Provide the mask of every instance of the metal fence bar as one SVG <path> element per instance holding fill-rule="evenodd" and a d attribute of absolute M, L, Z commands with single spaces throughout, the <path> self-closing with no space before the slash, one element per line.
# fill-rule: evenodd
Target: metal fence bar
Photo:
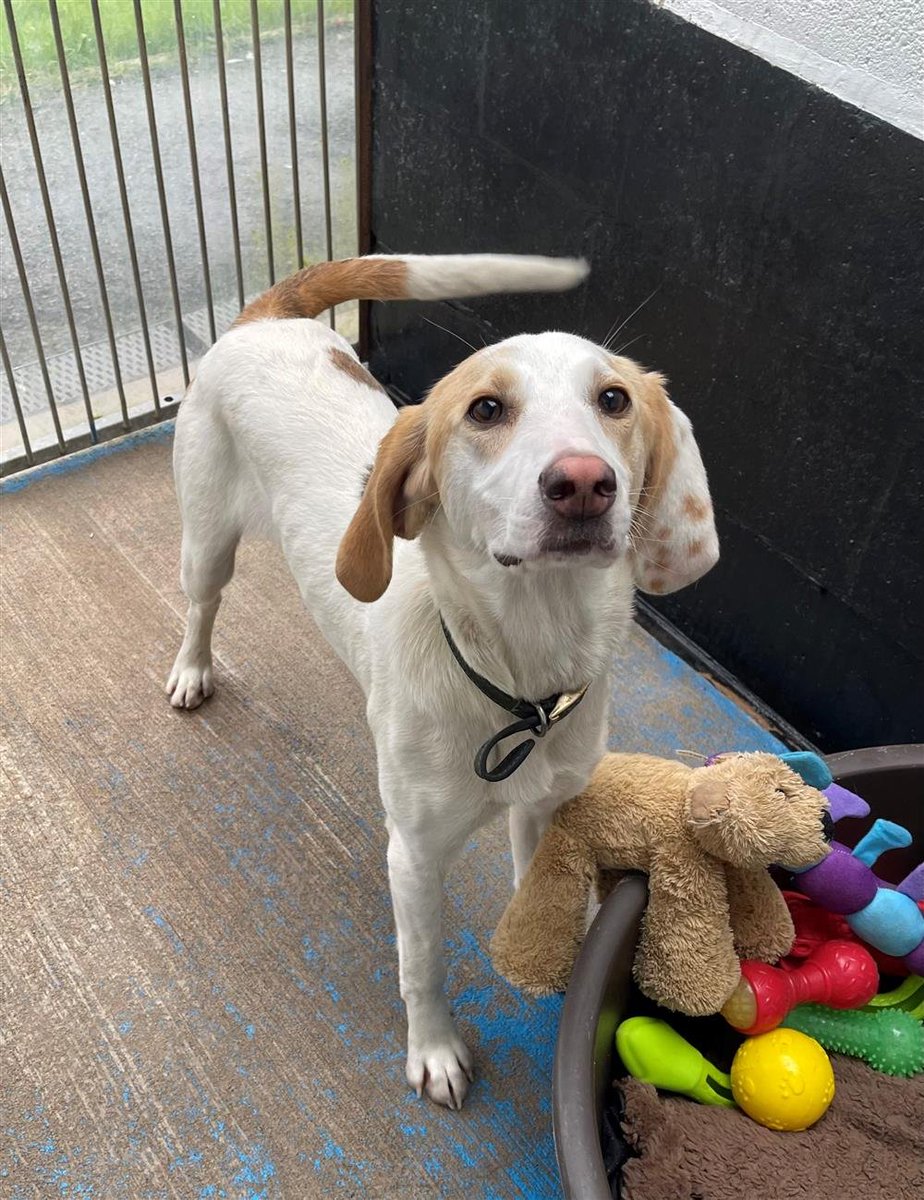
<path fill-rule="evenodd" d="M 91 0 L 91 5 L 101 82 L 105 101 L 110 139 L 129 253 L 129 257 L 141 323 L 142 338 L 155 411 L 160 413 L 160 398 L 147 319 L 146 308 L 134 235 L 133 225 L 127 191 L 124 168 L 112 95 L 107 57 L 100 16 L 99 0 Z"/>
<path fill-rule="evenodd" d="M 333 256 L 330 174 L 329 153 L 329 138 L 327 104 L 324 0 L 317 0 L 318 48 L 318 64 L 322 161 L 326 246 L 326 254 L 329 262 Z M 329 310 L 329 320 L 331 328 L 336 328 L 335 310 L 332 306 Z"/>
<path fill-rule="evenodd" d="M 188 385 L 190 376 L 172 240 L 158 136 L 141 6 L 141 0 L 133 0 L 135 22 L 150 138 L 165 246 L 170 285 L 178 338 L 184 383 Z"/>
<path fill-rule="evenodd" d="M 229 105 L 224 53 L 224 42 L 221 18 L 220 0 L 213 0 L 213 14 L 220 96 L 222 113 L 223 131 L 232 236 L 232 241 L 239 306 L 243 309 L 245 302 L 240 237 L 232 148 Z"/>
<path fill-rule="evenodd" d="M 24 112 L 50 240 L 83 397 L 86 415 L 92 438 L 96 439 L 97 434 L 77 331 L 51 201 L 26 78 L 11 0 L 4 0 L 5 13 Z M 57 431 L 60 439 L 60 427 L 52 393 L 49 392 Z"/>
<path fill-rule="evenodd" d="M 356 209 L 357 216 L 358 254 L 363 255 L 372 253 L 372 168 L 373 28 L 372 0 L 354 0 L 354 84 L 356 123 Z M 358 316 L 358 350 L 361 360 L 366 361 L 370 353 L 371 339 L 371 311 L 369 301 L 360 301 Z"/>
<path fill-rule="evenodd" d="M 291 0 L 284 0 L 285 49 L 290 146 L 297 259 L 297 269 L 301 269 L 304 265 L 303 238 L 301 208 L 295 93 L 292 28 Z"/>
<path fill-rule="evenodd" d="M 87 179 L 59 19 L 57 0 L 49 0 L 49 10 L 66 111 L 91 248 L 112 362 L 115 382 L 125 430 L 129 429 L 129 415 L 120 367 L 111 310 Z"/>
<path fill-rule="evenodd" d="M 250 5 L 257 117 L 265 227 L 268 262 L 268 273 L 270 285 L 275 282 L 275 276 L 272 223 L 267 162 L 267 147 L 266 138 L 259 16 L 257 0 L 251 0 Z"/>
<path fill-rule="evenodd" d="M 17 388 L 2 329 L 0 327 L 0 354 L 7 379 L 18 425 L 23 444 L 26 463 L 29 467 L 35 462 Z"/>
<path fill-rule="evenodd" d="M 66 449 L 42 341 L 36 317 L 35 310 L 18 236 L 1 165 L 0 166 L 0 197 L 19 278 L 20 285 L 35 346 L 39 365 L 45 387 L 59 450 L 63 454 Z"/>
<path fill-rule="evenodd" d="M 216 340 L 216 330 L 206 235 L 191 96 L 181 0 L 174 0 L 174 15 L 177 37 L 181 84 L 183 96 L 198 235 L 202 260 L 202 266 L 210 335 L 212 343 Z"/>

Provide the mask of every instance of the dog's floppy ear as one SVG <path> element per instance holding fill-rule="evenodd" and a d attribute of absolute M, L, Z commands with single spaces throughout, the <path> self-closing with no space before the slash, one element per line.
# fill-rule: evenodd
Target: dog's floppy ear
<path fill-rule="evenodd" d="M 414 539 L 437 503 L 436 490 L 426 459 L 426 414 L 423 404 L 402 409 L 392 427 L 382 440 L 359 506 L 340 544 L 336 565 L 336 575 L 343 587 L 356 599 L 363 602 L 374 602 L 384 593 L 391 579 L 394 536 Z"/>
<path fill-rule="evenodd" d="M 631 554 L 636 585 L 644 592 L 662 594 L 673 592 L 697 580 L 716 564 L 719 555 L 718 544 L 706 474 L 689 419 L 667 398 L 663 377 L 655 373 L 645 375 L 645 391 L 642 409 L 647 454 L 644 481 L 634 524 L 633 548 Z"/>

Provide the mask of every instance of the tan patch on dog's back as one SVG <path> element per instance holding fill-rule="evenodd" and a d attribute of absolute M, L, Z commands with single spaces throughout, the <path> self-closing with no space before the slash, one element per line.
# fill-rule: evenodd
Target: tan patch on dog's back
<path fill-rule="evenodd" d="M 385 390 L 382 386 L 365 368 L 357 359 L 340 348 L 335 347 L 330 350 L 330 357 L 333 365 L 359 383 L 385 394 Z"/>

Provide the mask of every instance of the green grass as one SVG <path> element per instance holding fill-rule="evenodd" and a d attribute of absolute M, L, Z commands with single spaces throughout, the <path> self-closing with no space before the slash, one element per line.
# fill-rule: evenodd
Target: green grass
<path fill-rule="evenodd" d="M 28 82 L 43 81 L 57 73 L 57 59 L 47 0 L 13 0 L 13 12 Z M 78 76 L 91 72 L 98 62 L 90 0 L 58 0 L 57 7 L 69 70 Z M 122 65 L 138 60 L 138 42 L 132 0 L 100 0 L 100 14 L 110 68 L 115 74 Z M 146 47 L 150 57 L 175 56 L 177 43 L 173 0 L 141 0 Z M 189 58 L 194 58 L 198 51 L 214 47 L 213 0 L 182 0 L 183 23 Z M 251 36 L 250 0 L 221 0 L 221 17 L 225 42 L 229 47 L 249 43 Z M 9 33 L 5 20 L 0 21 L 0 91 L 6 93 L 16 87 L 15 70 Z M 278 34 L 284 27 L 283 0 L 257 0 L 261 33 Z M 317 24 L 317 0 L 292 0 L 292 18 L 294 31 L 315 31 Z M 352 20 L 353 0 L 325 0 L 326 25 Z"/>

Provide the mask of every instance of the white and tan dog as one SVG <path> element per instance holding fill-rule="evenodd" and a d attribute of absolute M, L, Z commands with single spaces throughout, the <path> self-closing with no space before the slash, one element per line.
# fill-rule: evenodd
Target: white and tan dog
<path fill-rule="evenodd" d="M 345 299 L 442 298 L 494 292 L 567 289 L 585 278 L 580 261 L 489 255 L 355 259 L 306 269 L 258 298 L 206 355 L 178 415 L 174 459 L 183 524 L 182 584 L 190 602 L 186 635 L 166 687 L 174 707 L 194 708 L 213 691 L 210 642 L 222 589 L 232 577 L 237 541 L 250 530 L 277 537 L 308 609 L 365 691 L 389 836 L 388 867 L 397 929 L 401 992 L 408 1014 L 407 1080 L 441 1104 L 460 1107 L 471 1079 L 472 1056 L 456 1031 L 446 997 L 440 912 L 444 872 L 475 829 L 499 813 L 508 813 L 516 879 L 522 876 L 552 811 L 583 789 L 604 750 L 613 661 L 631 619 L 634 587 L 662 594 L 691 583 L 716 563 L 718 551 L 705 473 L 689 422 L 667 398 L 662 377 L 577 336 L 555 332 L 514 337 L 476 352 L 436 384 L 423 404 L 397 411 L 341 336 L 309 318 Z M 538 741 L 519 769 L 502 782 L 488 782 L 473 770 L 474 751 L 510 720 L 462 671 L 441 628 L 441 616 L 464 661 L 494 686 L 529 701 L 587 689 L 582 702 Z"/>

